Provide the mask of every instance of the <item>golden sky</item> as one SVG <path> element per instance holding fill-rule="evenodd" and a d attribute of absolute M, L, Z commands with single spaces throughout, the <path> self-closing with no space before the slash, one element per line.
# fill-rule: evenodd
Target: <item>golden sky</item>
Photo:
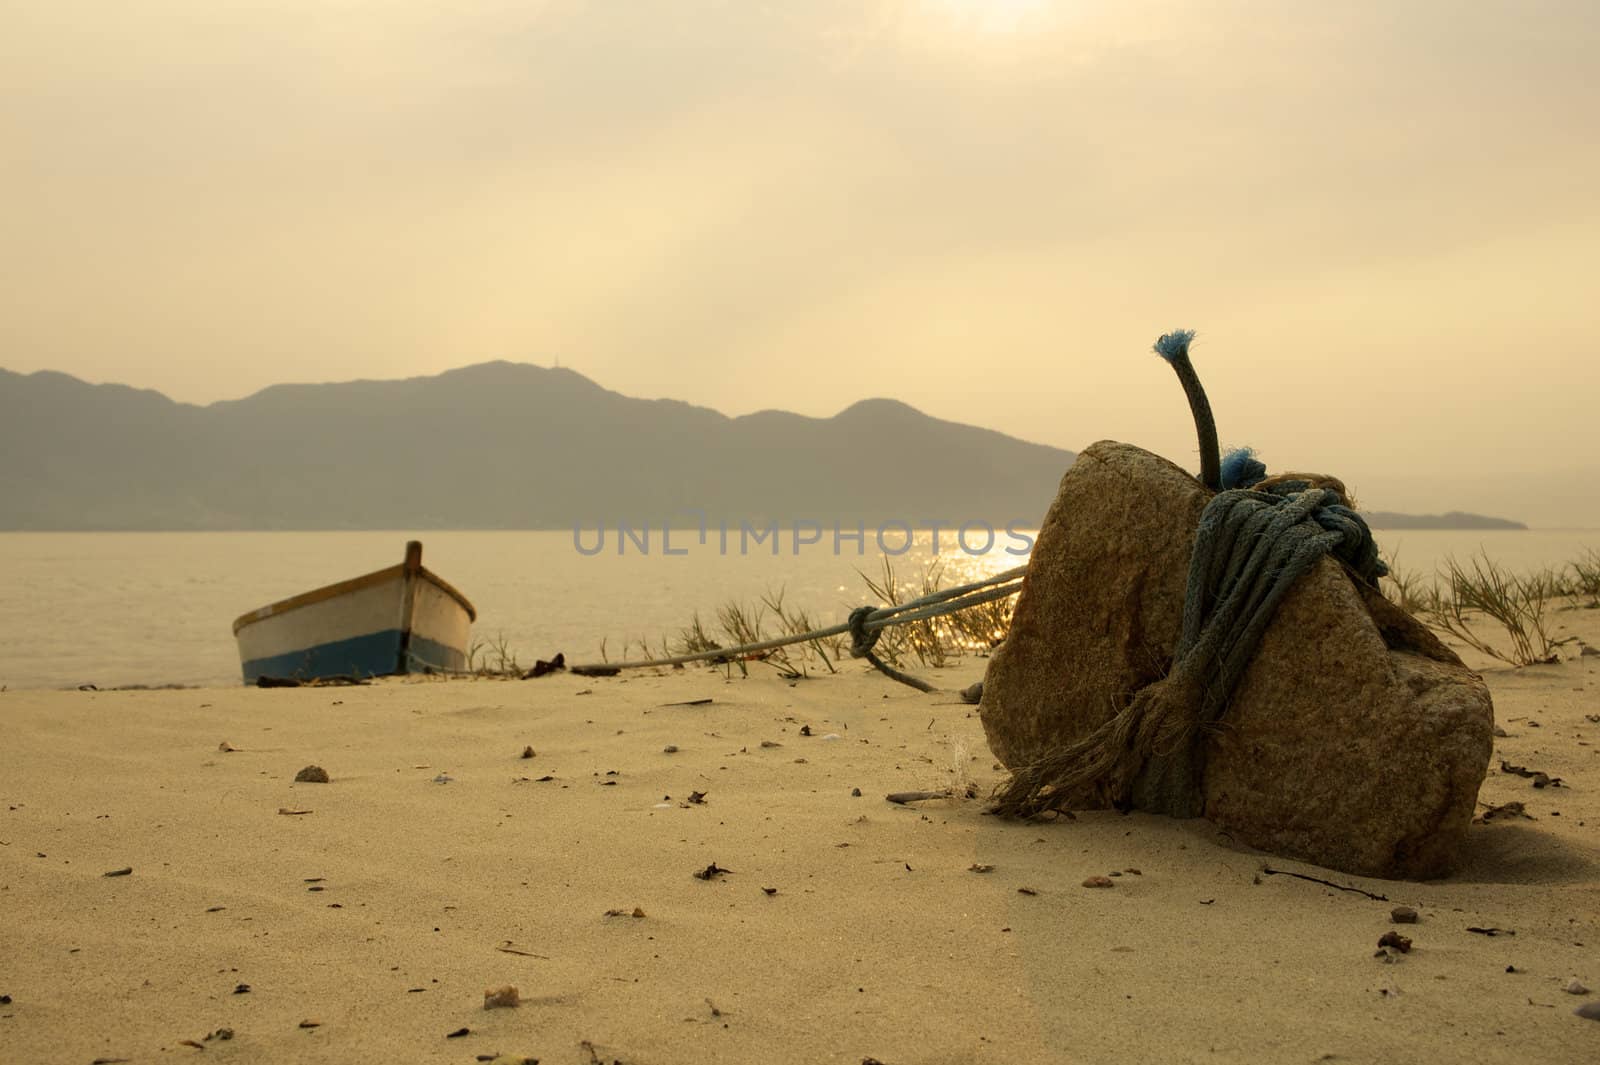
<path fill-rule="evenodd" d="M 1600 392 L 1594 262 L 1600 249 L 1600 4 L 1592 0 L 789 0 L 0 0 L 0 366 L 130 383 L 196 403 L 241 396 L 274 382 L 413 376 L 495 358 L 570 366 L 620 393 L 680 398 L 735 414 L 773 406 L 826 416 L 865 396 L 892 395 L 933 414 L 1076 450 L 1102 436 L 1130 440 L 1192 465 L 1194 442 L 1179 388 L 1148 346 L 1161 331 L 1190 326 L 1225 443 L 1254 443 L 1269 465 L 1336 471 L 1373 505 L 1491 510 L 1517 505 L 1504 486 L 1600 474 Z M 1528 521 L 1600 525 L 1600 503 L 1583 502 Z"/>

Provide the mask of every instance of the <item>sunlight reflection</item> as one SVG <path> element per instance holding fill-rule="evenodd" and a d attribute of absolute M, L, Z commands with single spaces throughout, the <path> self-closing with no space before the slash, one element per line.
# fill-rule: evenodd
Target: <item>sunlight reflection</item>
<path fill-rule="evenodd" d="M 929 15 L 944 20 L 955 29 L 982 34 L 1015 34 L 1037 28 L 1051 12 L 1056 0 L 923 0 L 922 6 Z"/>

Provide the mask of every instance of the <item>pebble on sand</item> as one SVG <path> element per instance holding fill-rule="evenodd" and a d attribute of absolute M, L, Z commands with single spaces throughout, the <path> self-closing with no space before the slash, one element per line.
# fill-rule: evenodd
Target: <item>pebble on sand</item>
<path fill-rule="evenodd" d="M 1383 934 L 1378 943 L 1379 949 L 1387 947 L 1393 948 L 1401 953 L 1409 953 L 1412 948 L 1412 940 L 1394 931 L 1390 931 Z"/>
<path fill-rule="evenodd" d="M 1114 881 L 1107 876 L 1095 875 L 1087 878 L 1082 882 L 1082 886 L 1089 888 L 1110 888 L 1114 886 Z"/>
<path fill-rule="evenodd" d="M 506 985 L 496 989 L 489 989 L 484 992 L 484 1009 L 515 1007 L 521 1003 L 517 987 L 510 985 Z"/>
<path fill-rule="evenodd" d="M 1418 911 L 1412 907 L 1404 905 L 1394 907 L 1391 911 L 1391 922 L 1397 924 L 1416 924 L 1419 919 Z"/>
<path fill-rule="evenodd" d="M 328 783 L 330 779 L 329 775 L 322 767 L 312 764 L 304 767 L 296 775 L 293 781 L 303 783 Z"/>

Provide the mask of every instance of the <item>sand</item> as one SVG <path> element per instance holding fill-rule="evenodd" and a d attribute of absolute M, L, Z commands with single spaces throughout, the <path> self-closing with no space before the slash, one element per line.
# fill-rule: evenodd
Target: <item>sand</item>
<path fill-rule="evenodd" d="M 469 1062 L 502 1052 L 552 1063 L 863 1062 L 1575 1062 L 1600 1056 L 1600 1023 L 1575 1016 L 1569 978 L 1600 988 L 1600 721 L 1600 658 L 1581 656 L 1549 668 L 1485 669 L 1505 732 L 1495 756 L 1563 778 L 1558 789 L 1492 770 L 1482 800 L 1523 800 L 1534 819 L 1474 825 L 1466 866 L 1450 880 L 1419 884 L 1361 879 L 1241 849 L 1203 823 L 1099 811 L 1048 824 L 1001 823 L 974 801 L 885 802 L 886 792 L 946 787 L 961 772 L 985 790 L 1000 780 L 975 713 L 949 693 L 920 694 L 854 664 L 793 684 L 762 670 L 745 679 L 704 669 L 597 679 L 558 675 L 531 681 L 394 681 L 354 688 L 0 693 L 0 996 L 0 1061 Z M 1390 962 L 1373 957 L 1396 904 L 1417 908 L 1413 951 Z M 1562 615 L 1562 623 L 1600 646 L 1600 610 Z M 982 676 L 980 659 L 935 674 L 952 692 Z M 521 1005 L 485 1011 L 484 992 L 516 986 Z M 294 783 L 296 772 L 314 762 L 332 782 Z M 1264 865 L 1331 881 L 1357 892 L 1263 871 Z M 696 879 L 713 862 L 727 874 Z"/>

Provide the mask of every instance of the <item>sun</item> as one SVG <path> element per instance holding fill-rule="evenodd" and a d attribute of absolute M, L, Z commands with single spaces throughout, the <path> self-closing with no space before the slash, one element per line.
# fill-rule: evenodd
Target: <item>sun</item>
<path fill-rule="evenodd" d="M 1054 0 L 924 0 L 927 7 L 941 14 L 951 23 L 959 28 L 973 32 L 989 34 L 1015 34 L 1025 31 L 1049 12 Z"/>

